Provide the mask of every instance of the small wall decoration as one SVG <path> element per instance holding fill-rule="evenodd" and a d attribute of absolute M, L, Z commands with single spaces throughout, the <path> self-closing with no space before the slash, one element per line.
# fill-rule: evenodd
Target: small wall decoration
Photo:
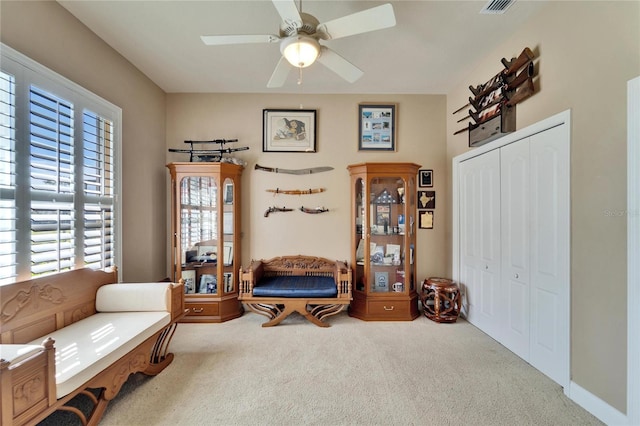
<path fill-rule="evenodd" d="M 422 229 L 433 229 L 434 211 L 426 210 L 428 211 L 419 211 L 419 228 Z"/>
<path fill-rule="evenodd" d="M 435 209 L 435 205 L 436 195 L 435 191 L 418 191 L 417 197 L 418 203 L 418 209 Z"/>
<path fill-rule="evenodd" d="M 396 104 L 391 104 L 385 105 L 359 104 L 359 143 L 358 147 L 359 151 L 370 150 L 395 151 L 396 117 Z"/>
<path fill-rule="evenodd" d="M 295 110 L 273 109 L 263 109 L 263 152 L 316 152 L 316 110 Z"/>
<path fill-rule="evenodd" d="M 433 185 L 433 170 L 419 170 L 419 177 L 418 181 L 419 187 L 432 187 Z"/>

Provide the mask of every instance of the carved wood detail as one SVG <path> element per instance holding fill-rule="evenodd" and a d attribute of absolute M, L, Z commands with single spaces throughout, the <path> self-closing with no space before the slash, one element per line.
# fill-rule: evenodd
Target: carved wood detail
<path fill-rule="evenodd" d="M 266 267 L 273 269 L 279 268 L 288 269 L 306 269 L 315 270 L 327 268 L 331 269 L 336 263 L 323 258 L 304 256 L 290 256 L 288 257 L 282 257 L 274 258 L 264 262 Z"/>
<path fill-rule="evenodd" d="M 94 314 L 95 312 L 93 308 L 93 304 L 89 305 L 86 305 L 76 309 L 72 311 L 71 316 L 71 323 L 74 323 L 90 316 Z M 67 325 L 69 324 L 64 324 Z"/>
<path fill-rule="evenodd" d="M 21 290 L 14 296 L 5 302 L 2 306 L 0 318 L 4 322 L 8 322 L 13 318 L 25 307 L 31 303 L 34 303 L 34 309 L 39 309 L 39 300 L 43 300 L 52 304 L 58 305 L 63 303 L 66 299 L 66 298 L 61 289 L 48 284 L 41 287 L 35 284 L 27 291 Z"/>
<path fill-rule="evenodd" d="M 33 406 L 37 402 L 41 400 L 45 397 L 44 376 L 44 371 L 40 371 L 37 375 L 22 383 L 15 386 L 13 390 L 14 410 L 14 415 L 18 415 Z"/>

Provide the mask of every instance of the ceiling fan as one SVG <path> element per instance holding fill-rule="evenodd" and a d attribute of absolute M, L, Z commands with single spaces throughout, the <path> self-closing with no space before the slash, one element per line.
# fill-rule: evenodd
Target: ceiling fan
<path fill-rule="evenodd" d="M 317 60 L 331 70 L 347 81 L 353 83 L 363 75 L 363 71 L 326 46 L 320 44 L 318 40 L 331 40 L 391 27 L 396 25 L 394 12 L 391 4 L 386 4 L 321 23 L 312 15 L 300 12 L 296 6 L 295 0 L 273 0 L 273 3 L 282 19 L 280 26 L 279 35 L 270 34 L 262 35 L 221 35 L 201 36 L 202 41 L 208 45 L 217 45 L 259 43 L 274 43 L 279 42 L 282 55 L 267 85 L 270 88 L 282 87 L 292 66 L 302 68 L 309 66 Z"/>

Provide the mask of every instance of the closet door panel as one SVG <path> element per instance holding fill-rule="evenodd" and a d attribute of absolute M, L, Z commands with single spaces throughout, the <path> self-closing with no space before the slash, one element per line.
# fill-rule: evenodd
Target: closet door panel
<path fill-rule="evenodd" d="M 563 125 L 532 136 L 531 143 L 531 220 L 532 227 L 531 262 L 532 310 L 531 321 L 531 350 L 530 363 L 551 378 L 562 385 L 568 385 L 569 351 L 568 343 L 569 315 L 569 245 L 570 225 L 569 208 L 570 195 L 569 188 L 569 147 Z"/>
<path fill-rule="evenodd" d="M 467 316 L 469 321 L 497 339 L 500 333 L 501 325 L 501 315 L 499 311 L 500 299 L 500 206 L 499 151 L 496 150 L 464 162 L 460 166 L 460 215 L 461 237 L 460 243 L 461 273 L 460 281 L 466 292 Z"/>
<path fill-rule="evenodd" d="M 530 220 L 530 195 L 529 138 L 501 147 L 501 231 L 502 305 L 505 312 L 504 334 L 501 343 L 518 355 L 525 359 L 529 358 L 530 332 Z"/>

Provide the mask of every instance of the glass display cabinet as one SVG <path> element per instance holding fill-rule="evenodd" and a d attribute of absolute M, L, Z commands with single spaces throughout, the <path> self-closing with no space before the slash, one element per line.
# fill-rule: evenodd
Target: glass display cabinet
<path fill-rule="evenodd" d="M 221 322 L 241 316 L 243 312 L 242 304 L 238 300 L 237 278 L 239 273 L 240 255 L 240 180 L 243 167 L 238 165 L 226 163 L 194 163 L 180 162 L 167 164 L 171 177 L 171 244 L 172 280 L 177 282 L 181 277 L 185 283 L 185 304 L 188 312 L 183 322 Z"/>
<path fill-rule="evenodd" d="M 351 245 L 352 266 L 354 270 L 353 300 L 349 308 L 349 315 L 364 320 L 413 320 L 419 316 L 416 282 L 415 248 L 416 244 L 416 178 L 420 166 L 412 163 L 362 163 L 348 166 L 350 177 L 352 196 L 351 217 L 352 224 Z"/>

